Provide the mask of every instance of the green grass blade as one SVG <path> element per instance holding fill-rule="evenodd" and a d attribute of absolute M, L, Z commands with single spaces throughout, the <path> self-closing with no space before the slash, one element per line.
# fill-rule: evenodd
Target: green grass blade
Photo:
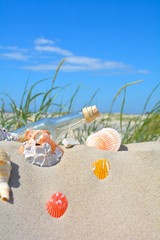
<path fill-rule="evenodd" d="M 64 63 L 67 59 L 65 58 L 63 59 L 62 59 L 57 68 L 53 78 L 52 81 L 52 88 L 55 82 L 60 69 Z"/>
<path fill-rule="evenodd" d="M 89 102 L 88 104 L 89 106 L 93 103 L 92 102 L 99 91 L 101 89 L 97 89 L 91 97 Z"/>
<path fill-rule="evenodd" d="M 143 81 L 144 80 L 139 80 L 137 81 L 131 82 L 126 84 L 120 88 L 114 97 L 112 101 L 111 108 L 110 106 L 110 111 L 109 111 L 111 114 L 113 107 L 113 106 L 118 97 L 124 89 L 125 88 L 126 88 L 133 85 L 137 84 Z"/>
<path fill-rule="evenodd" d="M 110 119 L 112 111 L 114 104 L 116 101 L 118 97 L 124 89 L 125 88 L 129 87 L 136 84 L 140 83 L 144 80 L 139 80 L 137 81 L 131 82 L 126 84 L 120 88 L 114 97 L 112 101 L 110 109 L 108 115 L 108 121 L 110 121 Z"/>
<path fill-rule="evenodd" d="M 124 96 L 122 102 L 120 113 L 120 124 L 121 134 L 122 132 L 122 127 L 123 115 L 123 111 L 125 103 L 126 97 L 126 86 L 124 89 Z"/>
<path fill-rule="evenodd" d="M 29 111 L 29 109 L 32 97 L 32 92 L 35 87 L 39 84 L 49 79 L 50 78 L 46 78 L 41 80 L 40 80 L 33 84 L 30 88 L 26 97 L 26 101 L 24 107 L 23 106 L 23 111 L 26 112 L 26 115 Z"/>
<path fill-rule="evenodd" d="M 70 112 L 73 104 L 73 102 L 80 88 L 80 84 L 76 89 L 70 100 L 68 110 L 68 114 Z"/>
<path fill-rule="evenodd" d="M 25 98 L 26 92 L 27 94 L 27 89 L 29 81 L 31 75 L 31 71 L 27 79 L 24 89 L 21 100 L 20 105 L 20 109 L 24 108 L 23 107 L 23 103 Z"/>
<path fill-rule="evenodd" d="M 153 89 L 149 95 L 145 103 L 142 113 L 143 115 L 145 113 L 147 106 L 152 96 L 157 89 L 160 85 L 160 83 L 158 83 Z"/>
<path fill-rule="evenodd" d="M 47 91 L 44 95 L 43 99 L 42 100 L 42 105 L 43 105 L 46 99 L 51 92 L 54 92 L 52 91 L 61 87 L 53 87 Z"/>

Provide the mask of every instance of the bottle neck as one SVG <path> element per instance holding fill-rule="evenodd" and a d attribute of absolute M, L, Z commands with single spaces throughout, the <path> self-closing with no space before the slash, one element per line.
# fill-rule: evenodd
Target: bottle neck
<path fill-rule="evenodd" d="M 59 126 L 71 123 L 78 120 L 83 120 L 83 119 L 85 120 L 84 116 L 81 110 L 80 112 L 78 112 L 70 114 L 65 115 L 60 117 L 54 118 L 48 118 L 48 119 L 50 123 L 55 125 L 58 126 Z"/>
<path fill-rule="evenodd" d="M 67 134 L 65 133 L 69 133 L 71 134 L 74 129 L 78 128 L 83 125 L 86 121 L 82 112 L 82 111 L 66 115 L 56 118 L 49 118 L 48 121 L 50 126 L 51 126 L 55 125 L 54 134 L 55 138 L 57 139 L 61 137 L 61 136 Z"/>

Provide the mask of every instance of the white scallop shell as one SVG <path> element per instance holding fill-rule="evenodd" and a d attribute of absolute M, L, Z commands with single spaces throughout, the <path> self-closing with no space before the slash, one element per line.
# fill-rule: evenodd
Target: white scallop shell
<path fill-rule="evenodd" d="M 98 132 L 91 134 L 87 139 L 86 144 L 91 147 L 95 147 L 102 150 L 108 150 L 116 152 L 120 148 L 121 142 L 121 137 L 120 135 L 115 129 L 111 128 L 103 128 L 103 129 L 98 131 Z"/>

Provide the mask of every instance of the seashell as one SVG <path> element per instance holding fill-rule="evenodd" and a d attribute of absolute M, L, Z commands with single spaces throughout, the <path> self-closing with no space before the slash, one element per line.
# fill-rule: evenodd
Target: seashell
<path fill-rule="evenodd" d="M 41 135 L 45 134 L 49 136 L 50 136 L 50 132 L 47 130 L 35 130 L 30 129 L 26 130 L 26 131 L 24 135 L 24 139 L 25 137 L 26 141 L 31 139 L 31 138 L 35 140 L 41 136 Z"/>
<path fill-rule="evenodd" d="M 65 138 L 62 142 L 62 143 L 65 147 L 66 148 L 71 148 L 76 145 L 79 145 L 80 143 L 77 139 L 73 138 Z"/>
<path fill-rule="evenodd" d="M 68 205 L 68 201 L 65 195 L 60 192 L 56 192 L 56 194 L 55 192 L 47 202 L 46 204 L 46 208 L 48 212 L 51 216 L 55 218 L 59 218 L 64 214 L 67 209 Z"/>
<path fill-rule="evenodd" d="M 87 139 L 86 144 L 91 147 L 94 147 L 101 150 L 108 150 L 116 152 L 120 148 L 121 142 L 121 137 L 119 133 L 115 130 L 112 128 L 103 128 L 103 129 L 98 131 L 98 132 L 91 134 Z"/>
<path fill-rule="evenodd" d="M 41 145 L 37 145 L 36 141 L 32 139 L 30 139 L 30 140 L 24 143 L 23 144 L 23 154 L 28 162 L 42 167 L 49 167 L 57 164 L 60 160 L 63 155 L 63 153 L 59 147 L 59 146 L 56 147 L 54 153 L 52 151 L 50 144 L 49 144 L 46 142 L 45 142 Z"/>
<path fill-rule="evenodd" d="M 9 132 L 4 128 L 0 125 L 0 141 L 4 141 L 2 140 L 9 141 L 18 141 L 18 134 Z"/>
<path fill-rule="evenodd" d="M 10 188 L 8 184 L 8 182 L 10 177 L 11 167 L 12 169 L 11 165 L 11 162 L 9 161 L 9 157 L 7 153 L 1 148 L 0 149 L 0 195 L 1 199 L 5 201 L 9 200 L 9 196 Z"/>
<path fill-rule="evenodd" d="M 93 169 L 92 167 L 92 169 L 97 178 L 101 179 L 101 180 L 105 178 L 106 178 L 109 173 L 110 165 L 107 159 L 100 159 L 98 160 L 92 164 Z"/>
<path fill-rule="evenodd" d="M 38 138 L 37 143 L 41 145 L 45 142 L 48 142 L 46 143 L 50 144 L 53 154 L 55 150 L 55 148 L 59 145 L 57 144 L 51 139 L 49 135 L 45 134 L 47 135 L 41 135 L 39 139 Z"/>
<path fill-rule="evenodd" d="M 30 130 L 30 129 L 25 132 L 24 139 L 27 141 L 35 140 L 37 145 L 41 145 L 46 142 L 49 144 L 50 144 L 53 154 L 54 152 L 56 147 L 59 147 L 63 153 L 63 149 L 59 146 L 58 145 L 58 144 L 51 139 L 51 136 L 49 131 L 47 130 Z M 23 153 L 23 147 L 20 148 L 20 153 Z"/>
<path fill-rule="evenodd" d="M 26 139 L 30 139 L 28 141 L 24 142 L 22 146 L 20 147 L 19 152 L 24 155 L 26 160 L 30 163 L 43 167 L 49 167 L 54 165 L 58 163 L 63 155 L 64 152 L 62 148 L 56 143 L 51 139 L 50 132 L 47 130 L 27 130 L 24 136 L 25 136 Z"/>

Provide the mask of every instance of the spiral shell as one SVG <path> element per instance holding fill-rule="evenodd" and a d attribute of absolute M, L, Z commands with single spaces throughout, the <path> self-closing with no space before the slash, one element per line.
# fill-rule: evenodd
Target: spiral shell
<path fill-rule="evenodd" d="M 86 144 L 91 147 L 94 147 L 101 150 L 108 150 L 116 152 L 120 148 L 121 142 L 121 137 L 119 133 L 115 130 L 112 128 L 103 128 L 103 129 L 98 131 L 98 132 L 91 134 L 87 139 Z"/>
<path fill-rule="evenodd" d="M 51 216 L 55 218 L 59 218 L 64 214 L 67 209 L 68 205 L 68 201 L 65 195 L 60 192 L 56 192 L 56 194 L 55 192 L 47 202 L 46 204 L 46 208 L 48 212 Z"/>
<path fill-rule="evenodd" d="M 92 168 L 93 172 L 97 178 L 101 179 L 101 180 L 106 178 L 107 177 L 109 173 L 110 165 L 107 159 L 100 159 L 98 160 L 92 164 Z"/>
<path fill-rule="evenodd" d="M 11 165 L 11 162 L 9 161 L 9 157 L 7 153 L 1 148 L 0 149 L 0 198 L 5 201 L 9 200 L 10 186 L 9 188 L 8 182 L 10 177 L 11 167 L 12 169 Z"/>

